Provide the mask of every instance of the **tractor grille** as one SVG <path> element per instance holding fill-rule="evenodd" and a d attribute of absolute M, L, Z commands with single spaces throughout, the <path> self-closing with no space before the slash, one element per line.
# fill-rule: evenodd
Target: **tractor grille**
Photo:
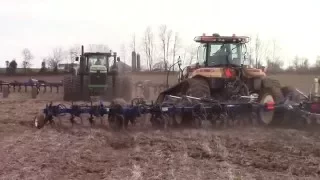
<path fill-rule="evenodd" d="M 91 74 L 90 75 L 90 84 L 93 85 L 102 85 L 106 84 L 106 79 L 107 75 L 104 73 L 93 73 Z"/>

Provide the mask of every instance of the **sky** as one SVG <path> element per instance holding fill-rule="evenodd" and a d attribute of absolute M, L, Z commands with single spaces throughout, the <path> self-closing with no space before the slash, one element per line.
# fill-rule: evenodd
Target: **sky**
<path fill-rule="evenodd" d="M 137 41 L 139 41 L 146 27 L 151 26 L 156 30 L 161 24 L 165 24 L 171 29 L 178 32 L 185 45 L 191 44 L 195 36 L 205 33 L 209 34 L 216 33 L 223 35 L 253 35 L 258 34 L 264 40 L 276 39 L 278 44 L 281 48 L 281 57 L 286 61 L 297 55 L 309 58 L 312 63 L 320 52 L 320 20 L 320 0 L 293 0 L 289 1 L 271 0 L 204 0 L 190 1 L 184 0 L 95 0 L 88 1 L 80 0 L 2 0 L 0 4 L 0 45 L 1 51 L 0 56 L 1 62 L 0 67 L 5 67 L 5 61 L 15 58 L 21 63 L 23 48 L 29 48 L 34 55 L 33 64 L 40 64 L 43 58 L 49 55 L 55 47 L 67 47 L 77 44 L 106 44 L 114 51 L 120 52 L 120 44 L 129 44 L 132 34 L 137 34 Z"/>

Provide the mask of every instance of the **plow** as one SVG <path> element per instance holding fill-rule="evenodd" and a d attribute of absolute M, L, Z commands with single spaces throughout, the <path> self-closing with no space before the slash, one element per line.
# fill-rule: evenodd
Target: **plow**
<path fill-rule="evenodd" d="M 179 127 L 190 127 L 199 128 L 203 126 L 205 122 L 209 122 L 214 126 L 221 126 L 225 127 L 232 126 L 238 123 L 243 124 L 255 124 L 263 126 L 284 125 L 294 125 L 300 127 L 307 125 L 319 124 L 320 105 L 319 82 L 316 77 L 313 87 L 313 91 L 307 96 L 299 90 L 290 86 L 282 86 L 279 81 L 266 76 L 266 67 L 254 67 L 245 64 L 247 55 L 246 44 L 250 38 L 243 36 L 221 36 L 217 33 L 208 36 L 204 35 L 195 37 L 195 41 L 200 44 L 197 54 L 197 62 L 181 69 L 182 64 L 178 63 L 180 71 L 178 83 L 160 92 L 158 98 L 153 102 L 147 102 L 142 98 L 131 98 L 131 92 L 124 92 L 131 88 L 127 85 L 131 84 L 129 77 L 118 78 L 119 74 L 116 66 L 109 67 L 108 59 L 104 65 L 90 66 L 90 60 L 94 57 L 103 57 L 107 59 L 112 56 L 116 65 L 116 54 L 102 54 L 82 53 L 80 60 L 80 73 L 68 79 L 65 89 L 64 100 L 71 100 L 72 104 L 68 106 L 61 104 L 55 105 L 51 103 L 46 105 L 39 115 L 34 118 L 34 127 L 41 128 L 48 124 L 54 124 L 54 118 L 60 119 L 68 113 L 71 125 L 77 124 L 77 117 L 83 123 L 82 115 L 87 114 L 90 125 L 95 126 L 97 117 L 103 124 L 103 119 L 107 119 L 110 128 L 114 130 L 128 129 L 129 122 L 134 125 L 143 116 L 148 115 L 152 127 L 158 129 L 165 129 Z M 72 102 L 78 100 L 86 100 L 92 89 L 98 89 L 101 101 L 94 103 L 92 102 L 80 105 Z M 103 103 L 102 99 L 112 99 L 110 104 Z M 102 98 L 101 94 L 109 98 Z M 85 80 L 89 77 L 89 82 Z"/>
<path fill-rule="evenodd" d="M 42 89 L 42 93 L 50 92 L 52 93 L 54 88 L 55 90 L 56 88 L 56 93 L 59 93 L 59 88 L 62 87 L 62 82 L 47 82 L 42 80 L 38 80 L 31 78 L 30 79 L 24 82 L 14 81 L 10 82 L 0 81 L 0 92 L 3 92 L 5 98 L 6 97 L 7 97 L 10 92 L 21 92 L 23 88 L 24 90 L 24 92 L 28 92 L 28 89 L 31 88 L 31 92 L 32 98 L 36 98 L 36 97 L 41 91 Z"/>
<path fill-rule="evenodd" d="M 160 104 L 148 103 L 140 98 L 134 99 L 131 103 L 127 104 L 124 100 L 118 99 L 111 102 L 110 105 L 106 105 L 101 102 L 80 105 L 74 104 L 68 106 L 61 104 L 55 105 L 51 103 L 46 105 L 42 112 L 34 118 L 34 127 L 41 129 L 47 124 L 55 124 L 54 118 L 60 118 L 67 115 L 69 116 L 68 121 L 73 125 L 79 123 L 74 119 L 79 118 L 83 125 L 83 114 L 89 115 L 87 119 L 91 126 L 96 125 L 96 119 L 100 119 L 100 124 L 103 124 L 104 119 L 107 119 L 110 129 L 117 131 L 128 128 L 129 122 L 133 125 L 145 115 L 149 115 L 149 119 L 152 127 L 156 129 L 161 129 L 165 130 L 169 128 L 185 127 L 200 128 L 203 126 L 203 122 L 207 121 L 214 127 L 218 126 L 227 127 L 234 126 L 237 121 L 241 124 L 247 123 L 254 125 L 266 126 L 265 121 L 277 111 L 278 117 L 274 119 L 274 124 L 283 125 L 294 127 L 303 127 L 319 125 L 320 109 L 320 101 L 315 100 L 320 97 L 310 97 L 300 94 L 304 98 L 299 102 L 292 101 L 292 95 L 287 96 L 282 102 L 278 103 L 271 102 L 261 103 L 257 102 L 257 97 L 253 96 L 239 97 L 243 100 L 235 102 L 220 102 L 213 99 L 203 98 L 199 98 L 191 96 L 180 96 L 166 95 L 164 102 Z"/>

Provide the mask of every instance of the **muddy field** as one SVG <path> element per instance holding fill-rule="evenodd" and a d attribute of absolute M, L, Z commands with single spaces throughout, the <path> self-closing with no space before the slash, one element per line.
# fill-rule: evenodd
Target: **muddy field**
<path fill-rule="evenodd" d="M 76 126 L 72 128 L 68 123 L 64 123 L 64 128 L 54 127 L 49 126 L 39 130 L 31 127 L 32 119 L 49 100 L 61 101 L 61 96 L 55 93 L 42 94 L 37 100 L 31 100 L 29 94 L 17 93 L 12 93 L 8 99 L 2 99 L 0 103 L 0 179 L 113 179 L 131 179 L 135 180 L 146 179 L 266 179 L 320 179 L 320 132 L 289 129 L 276 129 L 257 127 L 247 127 L 219 130 L 213 129 L 209 126 L 200 130 L 190 129 L 172 130 L 168 132 L 148 130 L 149 125 L 140 120 L 137 126 L 130 128 L 129 132 L 115 133 L 108 129 L 107 125 L 99 126 L 93 128 Z M 282 83 L 287 84 L 296 83 L 299 88 L 307 91 L 313 77 L 290 76 L 288 77 L 278 76 Z M 66 116 L 62 121 L 69 121 Z"/>

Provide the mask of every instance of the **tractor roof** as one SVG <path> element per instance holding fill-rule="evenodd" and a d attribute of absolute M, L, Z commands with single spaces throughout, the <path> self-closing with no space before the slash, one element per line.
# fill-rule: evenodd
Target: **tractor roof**
<path fill-rule="evenodd" d="M 206 36 L 204 33 L 202 36 L 198 36 L 194 38 L 194 41 L 200 43 L 245 43 L 249 42 L 249 37 L 245 36 L 237 36 L 234 34 L 231 36 L 220 36 L 220 35 L 215 33 L 211 36 Z"/>
<path fill-rule="evenodd" d="M 84 53 L 84 56 L 111 56 L 112 54 L 111 53 L 107 53 L 95 52 L 88 52 Z"/>

